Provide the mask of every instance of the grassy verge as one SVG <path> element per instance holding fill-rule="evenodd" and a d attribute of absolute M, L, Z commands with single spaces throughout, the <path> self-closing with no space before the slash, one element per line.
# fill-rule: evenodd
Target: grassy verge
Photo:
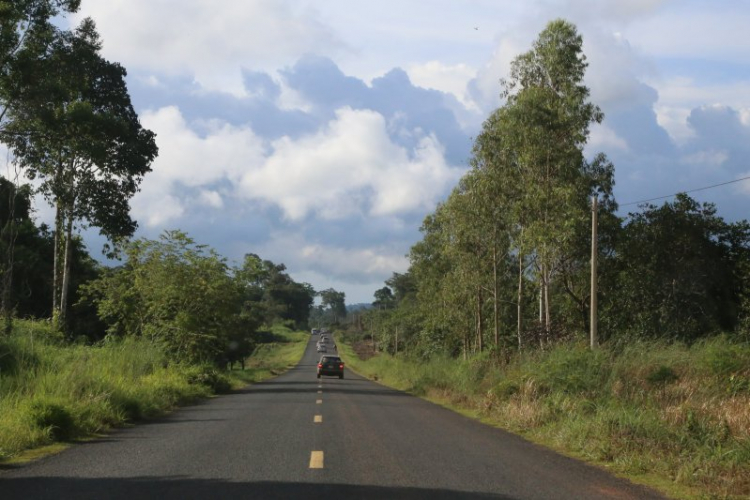
<path fill-rule="evenodd" d="M 602 349 L 592 353 L 582 345 L 563 345 L 548 351 L 527 353 L 507 363 L 500 363 L 485 355 L 466 360 L 438 359 L 422 362 L 399 356 L 379 355 L 366 361 L 358 359 L 349 345 L 341 345 L 349 366 L 363 375 L 470 414 L 566 453 L 606 467 L 616 473 L 657 488 L 671 496 L 682 498 L 748 498 L 750 494 L 750 345 L 733 343 L 722 336 L 689 347 L 675 344 L 636 343 L 617 351 Z"/>
<path fill-rule="evenodd" d="M 11 338 L 0 339 L 0 463 L 29 458 L 39 454 L 60 449 L 62 443 L 95 435 L 110 428 L 143 418 L 159 416 L 180 405 L 275 375 L 300 359 L 307 339 L 306 335 L 279 328 L 274 331 L 274 343 L 261 346 L 244 371 L 221 372 L 210 366 L 180 365 L 169 363 L 160 349 L 143 339 L 127 339 L 97 346 L 61 345 L 55 341 L 46 323 L 19 321 Z"/>
<path fill-rule="evenodd" d="M 309 337 L 306 332 L 293 332 L 281 326 L 274 326 L 271 331 L 274 341 L 267 343 L 260 344 L 246 363 L 245 370 L 233 370 L 229 372 L 233 387 L 238 388 L 244 385 L 264 380 L 277 375 L 296 365 L 303 356 Z"/>

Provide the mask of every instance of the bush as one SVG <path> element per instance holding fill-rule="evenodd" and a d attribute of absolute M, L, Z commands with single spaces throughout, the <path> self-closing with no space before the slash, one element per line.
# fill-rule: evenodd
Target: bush
<path fill-rule="evenodd" d="M 34 401 L 30 406 L 28 414 L 35 426 L 48 432 L 50 438 L 57 441 L 64 441 L 69 439 L 74 435 L 75 429 L 75 425 L 74 420 L 69 411 L 61 405 L 43 401 Z"/>
<path fill-rule="evenodd" d="M 220 372 L 214 365 L 204 364 L 206 365 L 190 366 L 186 371 L 187 379 L 190 384 L 198 384 L 206 386 L 216 393 L 225 393 L 231 391 L 231 384 L 227 376 Z"/>
<path fill-rule="evenodd" d="M 719 337 L 704 343 L 705 354 L 703 358 L 704 366 L 713 374 L 719 376 L 724 376 L 737 373 L 750 366 L 750 347 L 742 344 L 734 344 L 724 337 Z"/>
<path fill-rule="evenodd" d="M 548 353 L 544 354 L 537 369 L 537 381 L 545 390 L 555 392 L 559 391 L 568 394 L 577 394 L 593 392 L 602 387 L 608 375 L 608 371 L 604 369 L 604 355 L 602 351 L 592 351 L 582 346 L 561 346 Z"/>

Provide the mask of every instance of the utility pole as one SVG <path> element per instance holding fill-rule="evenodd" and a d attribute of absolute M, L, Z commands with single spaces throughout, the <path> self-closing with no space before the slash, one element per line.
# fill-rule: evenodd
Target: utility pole
<path fill-rule="evenodd" d="M 591 276 L 590 321 L 590 343 L 591 349 L 595 349 L 598 345 L 597 316 L 597 270 L 598 240 L 597 231 L 598 199 L 595 194 L 592 198 L 592 230 L 591 253 Z"/>

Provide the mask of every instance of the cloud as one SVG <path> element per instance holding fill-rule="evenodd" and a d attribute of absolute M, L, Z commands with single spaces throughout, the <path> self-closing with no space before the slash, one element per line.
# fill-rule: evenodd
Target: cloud
<path fill-rule="evenodd" d="M 204 205 L 213 208 L 218 209 L 222 209 L 224 206 L 223 199 L 220 193 L 216 191 L 212 190 L 201 190 L 199 201 Z"/>
<path fill-rule="evenodd" d="M 292 61 L 304 53 L 312 51 L 335 52 L 346 48 L 331 30 L 317 16 L 314 11 L 295 8 L 288 0 L 244 0 L 222 1 L 220 5 L 200 0 L 182 0 L 177 7 L 172 0 L 132 0 L 115 2 L 108 0 L 90 0 L 82 3 L 81 11 L 73 20 L 89 15 L 95 20 L 103 36 L 105 57 L 124 63 L 129 68 L 173 75 L 187 74 L 196 78 L 204 88 L 226 91 L 240 95 L 244 90 L 240 68 L 245 66 L 262 67 L 276 67 L 280 61 Z"/>
<path fill-rule="evenodd" d="M 170 106 L 141 114 L 143 125 L 156 133 L 159 155 L 152 166 L 153 171 L 146 176 L 141 190 L 134 198 L 132 203 L 134 216 L 145 221 L 148 226 L 158 226 L 174 220 L 183 215 L 190 200 L 189 191 L 180 188 L 203 188 L 225 181 L 238 184 L 249 163 L 261 163 L 264 154 L 263 143 L 249 128 L 233 126 L 221 121 L 209 121 L 199 124 L 207 131 L 202 137 L 190 127 L 177 107 Z M 219 202 L 213 194 L 201 195 L 201 200 L 215 206 Z"/>
<path fill-rule="evenodd" d="M 629 26 L 626 31 L 629 38 L 638 42 L 638 46 L 654 57 L 686 58 L 741 62 L 745 64 L 750 63 L 750 38 L 737 35 L 745 32 L 750 22 L 750 13 L 745 9 L 734 9 L 725 4 L 722 9 L 719 4 L 711 2 L 673 2 L 670 6 L 636 24 Z"/>
<path fill-rule="evenodd" d="M 317 133 L 297 140 L 283 138 L 270 145 L 273 151 L 260 168 L 249 170 L 242 178 L 241 187 L 243 195 L 279 205 L 290 220 L 300 220 L 312 212 L 324 219 L 339 219 L 359 214 L 376 215 L 397 214 L 417 210 L 426 211 L 432 208 L 437 200 L 460 175 L 458 169 L 450 168 L 443 157 L 441 146 L 434 136 L 423 136 L 412 151 L 391 142 L 384 117 L 374 111 L 346 108 L 336 111 L 334 120 Z"/>
<path fill-rule="evenodd" d="M 532 38 L 526 31 L 520 31 L 503 33 L 490 58 L 478 71 L 476 76 L 468 84 L 468 94 L 476 106 L 487 114 L 502 104 L 500 94 L 501 90 L 500 80 L 508 77 L 512 60 L 520 54 L 529 50 Z"/>
<path fill-rule="evenodd" d="M 134 101 L 150 109 L 141 113 L 144 126 L 156 132 L 161 153 L 133 201 L 133 214 L 142 224 L 139 234 L 154 237 L 165 228 L 182 227 L 199 241 L 216 242 L 220 252 L 236 262 L 249 250 L 295 269 L 303 276 L 317 276 L 316 281 L 336 280 L 336 287 L 379 285 L 396 267 L 404 271 L 408 247 L 417 239 L 420 221 L 452 188 L 466 169 L 451 158 L 466 158 L 470 142 L 450 106 L 462 106 L 451 94 L 414 85 L 403 70 L 395 69 L 367 83 L 346 75 L 329 59 L 307 55 L 293 65 L 276 72 L 243 70 L 243 95 L 204 89 L 185 77 L 138 78 L 133 81 Z M 282 238 L 273 234 L 293 235 L 297 240 L 275 246 Z"/>
<path fill-rule="evenodd" d="M 360 284 L 381 283 L 394 272 L 405 272 L 408 268 L 408 260 L 402 252 L 387 244 L 370 247 L 360 246 L 355 242 L 347 244 L 340 243 L 326 244 L 307 240 L 296 232 L 275 232 L 268 242 L 247 251 L 259 251 L 261 255 L 273 255 L 285 263 L 289 269 L 304 269 L 306 273 L 324 276 L 333 281 Z"/>
<path fill-rule="evenodd" d="M 418 86 L 439 90 L 443 92 L 453 94 L 465 107 L 473 107 L 474 103 L 467 97 L 467 84 L 476 74 L 477 70 L 466 64 L 461 63 L 454 65 L 447 65 L 437 60 L 433 60 L 423 64 L 416 64 L 409 67 L 407 71 L 410 79 Z"/>
<path fill-rule="evenodd" d="M 599 23 L 606 22 L 621 24 L 627 24 L 637 20 L 647 19 L 661 11 L 674 0 L 562 0 L 560 1 L 545 1 L 539 2 L 546 7 L 549 15 L 555 15 L 570 18 L 580 22 L 595 22 Z"/>
<path fill-rule="evenodd" d="M 741 113 L 731 107 L 717 104 L 699 107 L 693 110 L 687 119 L 688 123 L 696 133 L 696 144 L 710 144 L 715 147 L 738 148 L 750 150 L 748 143 L 750 139 L 750 127 L 742 121 Z"/>
<path fill-rule="evenodd" d="M 748 21 L 747 9 L 716 9 L 714 4 L 668 0 L 535 0 L 505 5 L 489 0 L 471 0 L 471 8 L 444 0 L 431 4 L 406 0 L 394 11 L 374 2 L 286 0 L 224 0 L 220 7 L 202 0 L 185 0 L 177 10 L 168 0 L 84 1 L 82 15 L 93 15 L 102 35 L 105 56 L 129 69 L 128 85 L 145 126 L 155 130 L 161 154 L 133 202 L 134 214 L 142 223 L 140 233 L 153 237 L 166 227 L 181 227 L 236 261 L 248 250 L 287 265 L 295 278 L 348 291 L 348 300 L 368 300 L 392 271 L 406 270 L 404 255 L 419 236 L 419 222 L 454 186 L 471 151 L 471 141 L 485 116 L 501 104 L 499 80 L 507 75 L 511 60 L 527 50 L 548 21 L 560 16 L 575 22 L 584 39 L 591 99 L 607 114 L 604 123 L 592 127 L 586 154 L 604 150 L 617 166 L 617 198 L 623 202 L 726 181 L 747 172 L 750 85 L 747 69 L 750 41 L 736 38 Z M 720 212 L 730 217 L 746 217 L 747 183 L 722 190 Z M 708 202 L 719 194 L 713 190 L 696 193 Z"/>
<path fill-rule="evenodd" d="M 612 129 L 605 124 L 596 124 L 591 127 L 589 139 L 586 147 L 586 151 L 595 154 L 600 151 L 628 151 L 628 145 L 626 141 L 615 133 Z"/>
<path fill-rule="evenodd" d="M 270 141 L 258 137 L 251 128 L 234 126 L 220 120 L 188 122 L 177 107 L 169 106 L 144 113 L 142 119 L 145 126 L 156 132 L 160 154 L 132 203 L 134 216 L 150 227 L 177 224 L 201 207 L 205 210 L 227 210 L 242 201 L 257 203 L 254 208 L 268 211 L 277 206 L 288 221 L 297 222 L 310 217 L 324 221 L 368 217 L 396 217 L 387 224 L 392 228 L 404 217 L 415 223 L 440 200 L 459 178 L 463 170 L 452 166 L 445 160 L 443 148 L 435 136 L 420 130 L 411 130 L 414 147 L 405 147 L 392 140 L 388 124 L 383 116 L 373 111 L 343 108 L 336 112 L 333 119 L 316 132 L 296 138 L 286 137 Z"/>
<path fill-rule="evenodd" d="M 383 75 L 373 79 L 370 86 L 358 78 L 345 75 L 333 61 L 327 58 L 309 55 L 302 58 L 294 65 L 279 72 L 287 85 L 296 91 L 311 107 L 312 114 L 326 121 L 330 120 L 338 109 L 347 106 L 353 109 L 366 109 L 376 111 L 390 121 L 398 120 L 407 131 L 421 129 L 436 136 L 446 150 L 446 157 L 456 165 L 466 160 L 471 147 L 469 136 L 459 123 L 453 105 L 461 106 L 455 97 L 440 91 L 418 87 L 411 82 L 407 73 L 399 68 L 394 68 Z M 410 144 L 402 143 L 407 147 L 416 147 L 414 139 Z M 406 141 L 411 135 L 402 133 L 401 138 Z"/>

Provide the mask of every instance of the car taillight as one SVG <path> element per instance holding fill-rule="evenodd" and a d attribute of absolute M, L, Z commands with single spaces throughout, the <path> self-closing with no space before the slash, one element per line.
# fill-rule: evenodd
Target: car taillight
<path fill-rule="evenodd" d="M 320 363 L 316 366 L 318 366 L 318 368 L 322 368 L 322 363 Z"/>
<path fill-rule="evenodd" d="M 340 369 L 343 369 L 344 368 L 344 364 L 342 362 L 339 366 Z"/>

